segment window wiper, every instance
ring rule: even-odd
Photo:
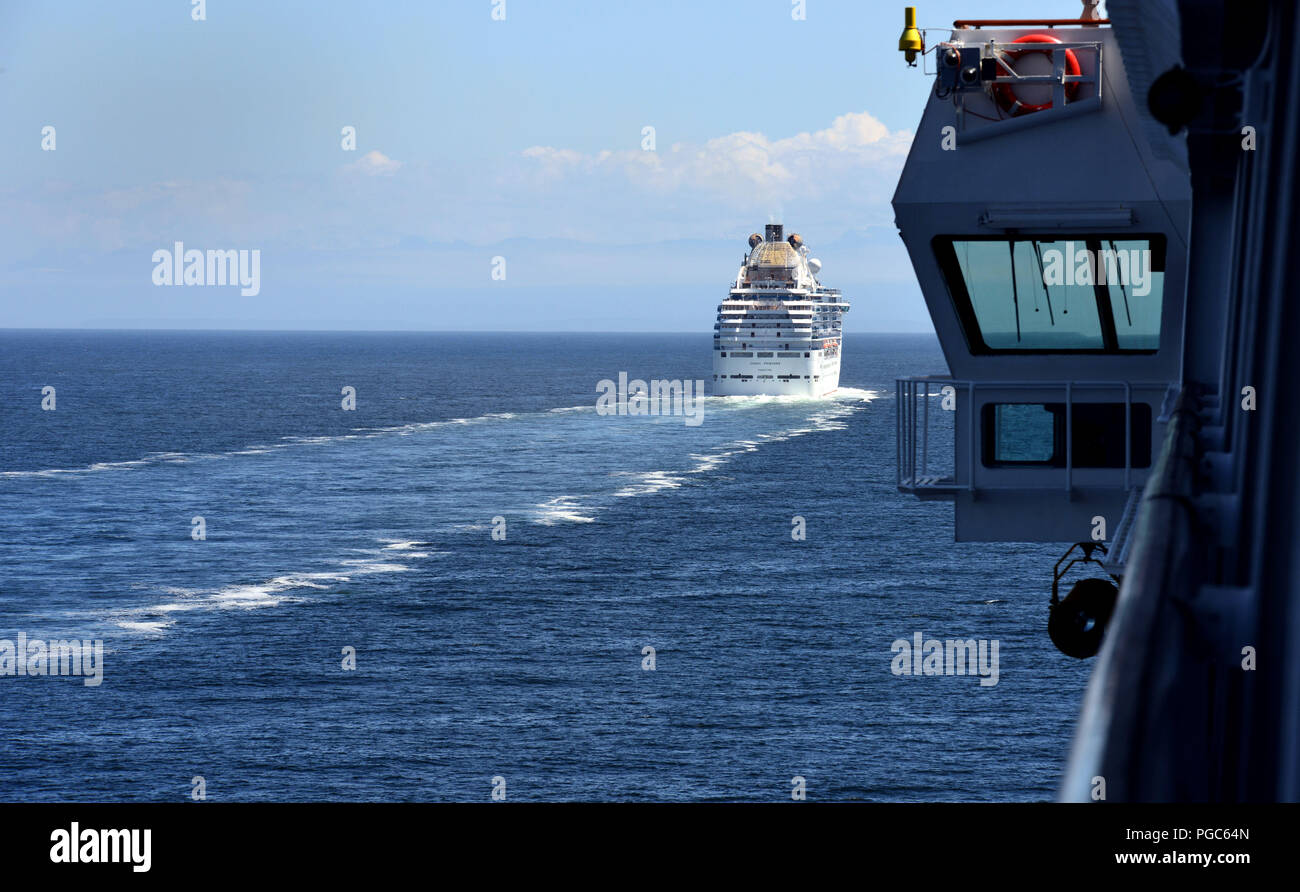
[[[1019,315],[1018,296],[1018,291],[1014,259],[1014,249],[1015,241],[1009,239],[1008,242],[1010,254],[1011,278],[1013,289],[1013,302],[1015,311],[1017,342],[1021,342],[1021,328]]]
[[[1050,297],[1050,293],[1045,280],[1045,272],[1041,254],[1041,245],[1037,240],[1033,240],[1033,245],[1038,267],[1039,279],[1042,285],[1049,312],[1049,323],[1054,326],[1054,317]]]
[[[1119,283],[1124,301],[1127,322],[1130,328],[1132,327],[1132,321],[1126,289],[1121,276]],[[1118,250],[1115,242],[1113,240],[1109,242],[1112,252],[1112,256],[1116,258],[1114,263],[1118,264]]]

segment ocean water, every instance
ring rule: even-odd
[[[849,335],[840,392],[832,399],[706,398],[700,426],[676,417],[601,417],[594,408],[600,378],[710,378],[709,335],[537,335],[0,331],[0,637],[103,639],[104,683],[86,687],[78,677],[0,677],[0,800],[186,800],[199,776],[210,800],[487,800],[501,777],[509,800],[789,800],[793,777],[804,777],[809,800],[1036,800],[1056,794],[1089,666],[1057,654],[1045,633],[1051,566],[1060,549],[1035,545],[954,545],[950,505],[920,502],[895,492],[894,377],[945,370],[933,337]],[[981,687],[976,676],[894,676],[892,642],[922,636],[999,641],[999,683]],[[56,410],[41,410],[42,387],[55,386]],[[356,388],[356,411],[342,411],[342,387]],[[791,538],[794,516],[805,518],[806,541]],[[493,517],[505,518],[506,539],[492,539]],[[203,517],[207,539],[192,539],[193,518]],[[644,647],[655,648],[655,669],[643,669]],[[344,648],[355,648],[355,670],[343,669]]]

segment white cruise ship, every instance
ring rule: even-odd
[[[768,224],[763,237],[755,233],[749,239],[750,248],[727,298],[719,305],[713,345],[713,395],[787,395],[821,397],[838,388],[842,339],[842,316],[849,308],[838,290],[823,287],[815,278],[821,267],[819,260],[811,257],[798,234],[784,238],[782,224]]]

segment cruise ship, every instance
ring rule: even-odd
[[[713,395],[741,395],[824,396],[838,388],[842,342],[842,315],[849,309],[839,290],[823,287],[816,278],[822,264],[811,256],[798,233],[785,238],[782,224],[767,224],[764,235],[752,234],[749,239],[749,249],[727,298],[719,305],[713,344]]]

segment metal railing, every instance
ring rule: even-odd
[[[1163,449],[1142,498],[1120,595],[1088,688],[1061,791],[1062,800],[1089,801],[1095,777],[1102,776],[1119,797],[1126,800],[1206,798],[1214,768],[1187,773],[1179,758],[1170,757],[1189,738],[1207,732],[1213,707],[1205,668],[1195,666],[1207,648],[1203,640],[1190,645],[1184,629],[1193,626],[1206,549],[1192,506],[1196,468],[1196,405],[1184,392],[1170,418]],[[1176,722],[1167,705],[1193,702],[1192,716]]]
[[[990,54],[981,58],[981,62],[988,58],[995,60],[997,76],[953,87],[957,129],[965,143],[1059,119],[1064,116],[1087,113],[1100,108],[1103,100],[1104,68],[1103,58],[1104,46],[1103,41],[1066,41],[1049,44],[1037,44],[1030,48],[1021,43],[1001,43],[989,41],[981,46]],[[1011,88],[1034,85],[1049,86],[1052,90],[1052,101],[1049,107],[1034,114],[1012,115],[998,118],[997,127],[981,126],[969,127],[965,99],[966,94],[984,96],[990,87],[1004,86]],[[1008,59],[1025,52],[1040,52],[1050,55],[1053,67],[1052,74],[1032,75],[1018,75]],[[1094,53],[1093,74],[1069,74],[1067,60],[1078,53]],[[1089,95],[1068,99],[1068,90],[1083,84],[1094,85]],[[937,46],[936,59],[944,47],[969,48],[970,44],[959,40],[942,42]],[[935,74],[940,73],[937,61]]]
[[[1142,487],[1134,486],[1129,490],[1119,524],[1115,527],[1107,555],[1102,563],[1106,571],[1114,575],[1121,575],[1124,571],[1132,545],[1134,528],[1143,491]]]
[[[938,376],[896,378],[897,465],[896,486],[903,492],[975,491],[1000,488],[978,481],[980,424],[976,414],[976,388],[1002,393],[1012,390],[1059,391],[1065,406],[1065,458],[1064,471],[1064,490],[1068,498],[1074,486],[1073,425],[1074,407],[1079,393],[1121,389],[1124,397],[1125,457],[1123,468],[1123,489],[1133,489],[1132,423],[1133,394],[1135,389],[1164,392],[1168,382],[1090,381],[977,381]],[[930,467],[930,405],[934,398],[942,399],[947,395],[955,399],[954,409],[941,411],[965,412],[964,424],[967,449],[963,451],[956,440],[958,428],[954,414],[951,472]],[[943,392],[946,387],[952,387],[950,395]]]

